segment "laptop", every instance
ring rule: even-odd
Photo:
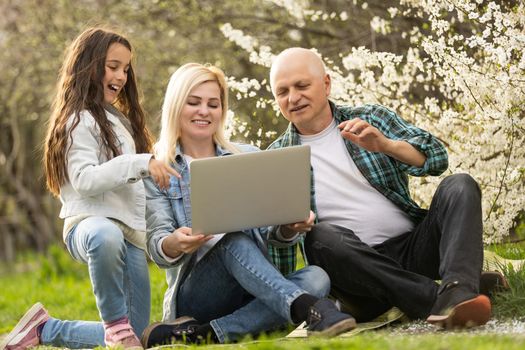
[[[220,157],[196,159],[190,163],[190,176],[192,219],[192,233],[197,234],[212,234],[233,232],[251,228],[292,223],[304,221],[309,217],[310,205],[310,146],[294,146],[280,149],[243,153]]]

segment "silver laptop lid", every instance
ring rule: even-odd
[[[207,234],[224,233],[265,226],[293,223],[308,219],[310,208],[310,146],[295,146],[280,149],[245,153],[226,156],[192,160],[190,164],[190,176],[192,219],[192,232]]]

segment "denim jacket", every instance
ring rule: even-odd
[[[196,253],[186,254],[174,261],[168,261],[160,251],[160,240],[169,235],[181,226],[191,227],[191,214],[189,181],[190,181],[189,167],[182,153],[179,144],[176,151],[175,162],[171,165],[181,175],[181,179],[171,175],[169,188],[165,190],[160,189],[151,179],[145,179],[146,197],[147,247],[147,251],[152,260],[160,267],[167,269],[166,274],[168,287],[165,293],[163,305],[163,321],[173,321],[176,317],[176,298],[181,279],[194,266]],[[253,239],[264,254],[268,257],[267,250],[268,239],[277,245],[294,245],[298,240],[287,242],[279,241],[276,236],[276,227],[262,227],[242,231]],[[244,144],[235,144],[243,152],[259,151],[257,147]],[[216,156],[226,156],[232,153],[218,146],[216,146]]]

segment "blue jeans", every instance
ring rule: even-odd
[[[328,275],[318,266],[310,266],[294,273],[285,278],[267,259],[252,240],[245,234],[237,232],[225,235],[192,269],[181,285],[177,295],[178,315],[192,316],[201,323],[209,322],[214,330],[220,342],[237,340],[248,334],[255,335],[291,323],[290,306],[298,296],[308,293],[321,298],[328,294],[330,287]]]
[[[148,267],[144,251],[134,246],[125,240],[122,231],[110,220],[104,217],[90,217],[83,220],[70,231],[67,237],[67,247],[70,253],[76,260],[87,264],[96,302],[102,321],[109,322],[127,316],[136,333],[139,337],[149,322],[150,312],[150,292]],[[41,344],[71,348],[92,348],[98,346],[105,346],[104,339],[104,330],[102,322],[77,321],[64,321],[52,318],[44,326],[41,336]]]

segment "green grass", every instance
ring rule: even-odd
[[[517,337],[513,335],[479,335],[456,333],[458,334],[435,334],[404,336],[398,335],[393,336],[382,331],[368,333],[350,338],[315,339],[311,338],[294,340],[284,339],[270,339],[254,341],[248,341],[236,344],[199,346],[193,345],[178,345],[162,347],[163,350],[172,349],[203,349],[210,350],[214,349],[221,350],[231,349],[256,350],[370,350],[422,350],[463,350],[467,349],[490,350],[521,350],[525,348],[525,337]],[[52,350],[56,348],[44,347],[38,349]]]
[[[514,269],[512,265],[499,264],[499,270],[507,277],[511,290],[504,293],[497,293],[493,299],[493,312],[501,318],[507,318],[518,317],[525,318],[525,268],[518,270]],[[519,243],[508,243],[489,247],[489,249],[495,252],[499,255],[507,259],[525,259],[525,245],[524,241]]]
[[[45,256],[23,256],[13,265],[0,267],[0,283],[1,287],[0,296],[0,334],[9,332],[26,309],[39,300],[53,316],[60,319],[66,319],[99,320],[99,315],[96,307],[86,266],[73,260],[62,247],[52,246]],[[162,317],[162,299],[166,284],[164,272],[150,263],[150,277],[152,289],[152,321],[159,321]]]
[[[493,251],[502,257],[508,259],[525,259],[525,242],[519,242],[517,243],[505,243],[492,245],[486,248]]]
[[[53,316],[62,319],[98,320],[98,314],[92,293],[91,286],[85,265],[75,262],[61,246],[52,246],[45,256],[23,255],[15,264],[0,267],[0,335],[8,333],[29,306],[38,301],[42,302]],[[412,335],[393,334],[387,330],[367,332],[348,338],[320,339],[283,339],[284,334],[273,334],[255,341],[246,340],[240,344],[207,346],[206,349],[242,348],[247,349],[423,349],[525,349],[525,337],[518,337],[511,335],[441,332]],[[515,271],[508,266],[502,266],[512,288],[510,292],[500,293],[494,296],[494,317],[500,319],[525,317],[525,270]],[[152,295],[152,321],[159,321],[162,316],[162,300],[166,285],[164,272],[151,263],[150,272]],[[525,246],[513,244],[506,247],[490,248],[509,258],[525,258]]]

